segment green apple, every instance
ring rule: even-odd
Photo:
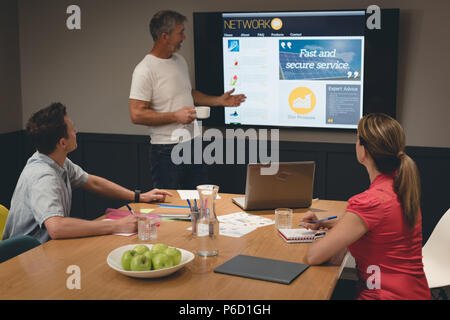
[[[132,258],[137,255],[137,252],[134,250],[128,250],[124,252],[121,259],[121,263],[124,270],[130,271],[131,270],[130,266]]]
[[[178,265],[181,261],[182,256],[181,251],[175,248],[171,247],[169,247],[163,252],[166,254],[172,259],[173,265],[174,266]]]
[[[152,263],[154,270],[157,270],[172,267],[173,265],[172,259],[166,254],[164,253],[156,253],[152,258]]]
[[[154,254],[159,253],[161,253],[165,251],[168,247],[167,245],[162,243],[158,243],[158,244],[153,245],[151,250]]]
[[[151,267],[150,270],[153,269],[152,264],[152,258],[154,254],[153,253],[151,250],[147,250],[149,251],[145,251],[143,254],[150,262],[151,263]]]
[[[137,255],[132,258],[130,266],[131,267],[131,271],[147,271],[151,270],[151,260],[147,258],[144,254],[140,254],[142,255]]]
[[[135,246],[133,250],[137,252],[137,254],[142,254],[147,251],[150,250],[146,245],[138,245],[136,246]]]

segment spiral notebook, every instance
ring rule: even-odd
[[[279,234],[286,242],[291,243],[312,242],[316,239],[317,235],[316,236],[316,231],[312,230],[302,229],[298,228],[296,229],[280,229],[278,230]]]

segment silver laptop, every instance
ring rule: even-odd
[[[245,197],[233,198],[233,202],[245,210],[256,210],[273,209],[283,207],[295,208],[296,207],[309,207],[312,201],[315,166],[315,162],[311,161],[303,161],[301,162],[283,162],[279,163],[279,171],[274,175],[261,175],[261,167],[268,167],[274,164],[248,164],[247,171]]]

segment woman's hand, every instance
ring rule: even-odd
[[[300,223],[307,229],[317,230],[324,226],[321,224],[323,223],[311,223],[311,222],[319,220],[317,216],[312,211],[308,211],[300,220]]]

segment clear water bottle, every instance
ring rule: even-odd
[[[199,185],[197,189],[200,199],[200,215],[197,221],[197,255],[205,257],[214,256],[218,255],[219,250],[218,247],[219,223],[215,211],[215,203],[219,188],[217,185]]]

